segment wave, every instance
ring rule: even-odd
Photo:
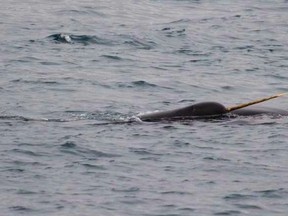
[[[143,88],[148,87],[159,87],[155,84],[151,83],[141,80],[139,80],[137,81],[130,82],[128,83],[118,82],[117,85],[118,87],[123,88],[130,88],[139,87]]]
[[[57,43],[61,43],[78,44],[87,45],[92,44],[111,45],[115,44],[114,43],[114,41],[96,36],[82,35],[76,35],[60,33],[58,34],[53,34],[47,37],[49,39]]]
[[[66,110],[68,111],[53,112],[45,114],[50,116],[46,118],[28,117],[17,115],[0,115],[0,120],[12,122],[33,122],[62,123],[71,123],[76,122],[83,121],[83,124],[97,126],[113,124],[124,124],[136,122],[141,122],[141,120],[133,115],[132,113],[124,114],[116,112],[108,111],[96,111],[92,112],[84,111],[70,110]]]
[[[47,38],[52,41],[56,43],[72,44],[91,45],[95,44],[98,45],[114,46],[117,45],[126,45],[140,49],[144,49],[148,50],[152,49],[157,45],[156,42],[152,41],[148,39],[142,38],[132,35],[123,35],[108,36],[112,39],[108,39],[107,37],[101,37],[94,35],[77,35],[62,33],[58,33],[48,36]]]
[[[102,157],[109,158],[120,157],[120,155],[116,154],[106,153],[102,151],[94,150],[96,149],[91,149],[87,147],[83,147],[79,145],[72,141],[67,141],[60,146],[60,151],[63,153],[88,157],[98,158]],[[87,164],[86,165],[87,167]]]

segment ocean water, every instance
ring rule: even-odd
[[[221,119],[172,122],[146,122],[132,121],[138,113],[170,109],[204,101],[216,101],[229,106],[288,91],[288,2],[283,0],[228,1],[176,0],[105,0],[48,0],[44,1],[28,0],[11,0],[1,2],[0,17],[0,97],[0,211],[3,216],[27,215],[88,216],[96,215],[135,216],[243,215],[255,216],[288,215],[288,149],[288,117],[274,116],[239,117],[228,119]],[[266,106],[288,109],[287,96],[265,102]]]

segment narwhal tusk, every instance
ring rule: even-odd
[[[229,112],[243,108],[249,106],[263,102],[276,98],[277,98],[286,94],[288,93],[282,93],[280,94],[274,95],[269,97],[263,98],[257,100],[242,104],[233,106],[231,107],[226,107],[227,112]]]

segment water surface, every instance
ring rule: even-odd
[[[135,114],[179,107],[202,101],[217,101],[228,106],[287,91],[288,46],[287,33],[288,6],[286,1],[226,1],[177,0],[73,1],[58,1],[12,0],[1,3],[0,20],[1,31],[0,40],[0,90],[1,94],[0,125],[0,182],[0,209],[3,215],[88,215],[141,215],[146,216],[175,215],[286,215],[288,210],[287,133],[288,122],[286,117],[264,116],[192,121],[147,123],[135,121],[127,123]],[[286,109],[288,100],[284,97],[266,103],[264,105]]]

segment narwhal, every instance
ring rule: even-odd
[[[200,118],[207,118],[220,116],[227,115],[236,115],[247,116],[264,114],[271,115],[284,115],[288,116],[288,111],[274,108],[269,108],[263,107],[251,106],[253,105],[285,95],[287,93],[283,93],[275,95],[269,97],[263,98],[246,103],[230,107],[226,107],[220,103],[216,102],[203,102],[176,109],[165,111],[159,111],[146,114],[141,114],[136,117],[140,118],[143,121],[151,121],[172,120],[180,120]]]

